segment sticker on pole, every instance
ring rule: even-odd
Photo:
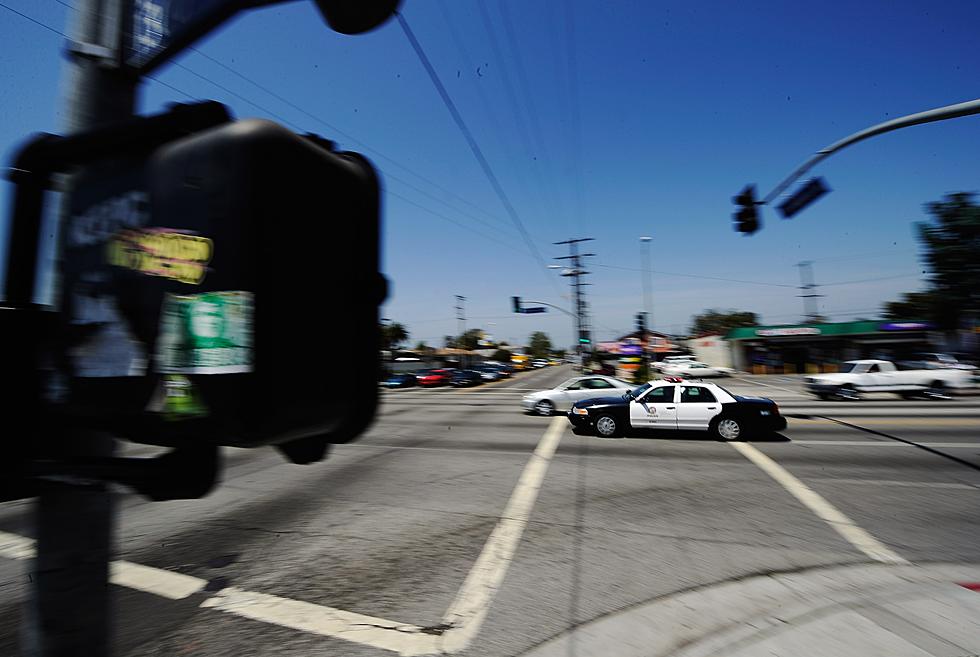
[[[253,294],[245,291],[222,291],[188,295],[167,295],[164,301],[156,353],[156,371],[166,374],[223,374],[252,372],[253,366],[252,340],[253,336]]]

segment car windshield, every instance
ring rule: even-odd
[[[858,367],[858,363],[849,363],[845,362],[840,364],[837,368],[838,373],[848,373],[854,371]]]
[[[648,382],[634,388],[625,394],[629,397],[635,399],[639,397],[649,389],[653,386]]]

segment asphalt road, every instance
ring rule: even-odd
[[[980,470],[980,429],[980,397],[966,396],[944,402],[907,402],[882,396],[858,402],[817,402],[801,392],[799,377],[741,377],[722,382],[735,393],[772,397],[791,420],[782,435],[736,445],[718,442],[701,435],[647,434],[612,440],[574,434],[565,419],[524,415],[518,407],[522,393],[555,384],[573,373],[563,365],[472,389],[385,391],[378,423],[356,443],[336,448],[327,462],[308,466],[287,465],[273,450],[229,450],[223,484],[204,500],[152,503],[121,492],[116,558],[127,563],[114,585],[116,655],[274,655],[278,656],[432,654],[439,652],[496,657],[528,654],[571,628],[683,592],[759,574],[793,572],[856,564],[964,564],[980,573]],[[0,652],[15,655],[26,589],[29,542],[15,542],[32,534],[28,501],[0,504]],[[949,459],[895,438],[920,444],[963,461]]]

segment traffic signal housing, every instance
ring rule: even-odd
[[[759,203],[756,200],[755,193],[756,195],[755,185],[747,185],[740,194],[734,197],[733,202],[739,207],[734,215],[735,231],[750,235],[759,230],[761,223],[758,208]]]
[[[643,334],[647,331],[646,320],[646,312],[638,312],[636,315],[636,329],[639,333]]]
[[[147,144],[139,141],[169,115],[134,120],[117,139],[112,129],[72,138],[47,138],[72,143],[72,157],[48,165],[51,174],[84,164],[85,169],[73,179],[59,243],[57,286],[60,290],[42,346],[37,338],[44,409],[40,415],[54,427],[102,431],[130,441],[187,449],[276,445],[292,462],[307,463],[323,458],[330,444],[353,440],[373,421],[380,364],[378,309],[388,289],[379,269],[380,185],[373,166],[360,155],[335,151],[330,142],[311,135],[300,136],[268,120],[230,121],[226,114],[189,130],[181,122],[165,140]],[[15,216],[15,230],[40,223],[42,204],[22,201]],[[18,198],[40,198],[37,192],[18,185]],[[16,238],[16,249],[31,248],[31,240]]]

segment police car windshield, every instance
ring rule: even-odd
[[[627,395],[632,398],[635,399],[644,393],[650,388],[652,387],[650,383],[645,383],[631,390]]]

